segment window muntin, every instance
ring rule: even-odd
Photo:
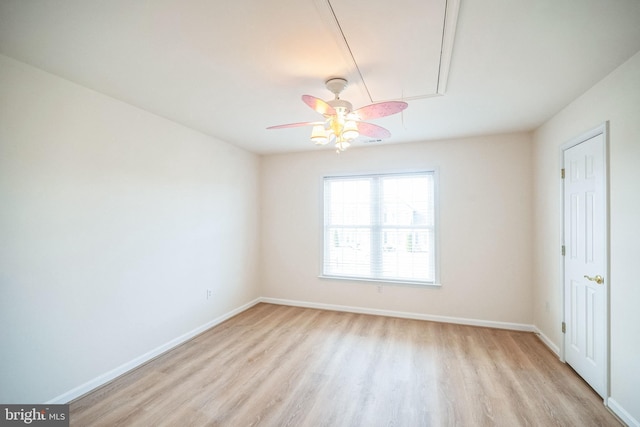
[[[338,177],[325,177],[324,182],[324,245],[323,276],[367,280],[432,284],[436,283],[435,240],[435,182],[434,171],[413,173]]]

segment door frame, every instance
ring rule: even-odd
[[[604,313],[605,321],[605,354],[604,367],[605,371],[604,386],[604,403],[607,407],[610,394],[610,294],[611,285],[610,262],[610,210],[609,185],[610,181],[609,162],[609,120],[598,126],[571,139],[560,147],[560,169],[564,168],[564,157],[565,151],[602,133],[604,142],[604,171],[605,229],[605,260],[604,273],[606,279],[604,283],[605,287],[604,297],[605,301]],[[566,304],[565,295],[565,256],[561,254],[561,280],[562,322],[566,322],[567,316],[565,309]],[[565,233],[564,179],[561,179],[561,244],[564,248],[566,243],[564,239]],[[565,363],[566,334],[562,333],[560,360]]]

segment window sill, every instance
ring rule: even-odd
[[[406,286],[412,287],[427,288],[431,288],[435,287],[438,288],[442,286],[440,283],[426,282],[413,281],[407,280],[400,280],[372,279],[356,277],[323,275],[322,274],[318,276],[319,279],[328,280],[349,281],[362,282],[377,285]]]

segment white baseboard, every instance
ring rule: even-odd
[[[630,414],[619,404],[611,397],[607,399],[607,405],[612,412],[619,418],[630,427],[640,427],[640,421],[636,419]]]
[[[124,364],[66,392],[44,403],[47,404],[62,404],[67,403],[91,391],[136,368],[158,356],[176,347],[207,330],[248,309],[260,302],[275,304],[356,313],[430,321],[513,330],[519,331],[536,332],[547,346],[558,355],[557,347],[532,325],[445,316],[359,307],[308,302],[264,297],[260,297],[204,324]],[[626,414],[620,407],[621,412]]]
[[[522,331],[534,332],[534,326],[525,324],[493,321],[463,318],[416,313],[357,307],[318,303],[262,297],[260,301],[266,303],[276,304],[336,311],[375,315],[402,318],[440,322],[502,329]]]
[[[609,397],[606,401],[606,405],[613,414],[621,421],[630,427],[640,427],[640,422],[630,414],[613,398]],[[545,345],[553,352],[560,357],[560,348],[552,342],[549,338],[536,327],[534,325],[534,331]]]
[[[218,317],[140,356],[126,363],[60,395],[44,403],[47,404],[65,404],[99,387],[155,358],[164,353],[180,345],[207,330],[244,311],[259,303],[261,298],[258,298]]]
[[[554,343],[541,331],[535,326],[534,327],[534,332],[547,347],[554,353],[559,357],[560,357],[560,350],[558,346]]]
[[[387,310],[299,301],[264,297],[260,297],[212,320],[122,365],[60,395],[44,403],[47,404],[65,404],[101,386],[176,347],[209,329],[248,309],[261,302],[273,304],[365,314],[440,322],[521,331],[534,332],[549,349],[559,356],[559,348],[534,325],[463,318]],[[640,422],[636,419],[612,398],[607,398],[607,405],[612,412],[630,427],[640,427]]]

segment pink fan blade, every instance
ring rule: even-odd
[[[335,109],[328,104],[324,101],[318,98],[308,95],[303,95],[302,100],[310,107],[317,112],[323,115],[332,115],[336,114]]]
[[[376,138],[387,138],[391,136],[391,133],[386,129],[377,125],[369,123],[363,122],[357,122],[358,132],[359,130],[360,135]]]
[[[295,123],[272,126],[271,126],[266,129],[276,129],[289,128],[296,127],[309,126],[320,125],[324,125],[324,122],[298,122],[300,123]]]
[[[390,115],[398,113],[402,111],[407,108],[408,104],[406,102],[398,101],[386,101],[388,102],[383,102],[369,105],[358,109],[353,112],[358,116],[360,120],[366,120],[373,119]]]

